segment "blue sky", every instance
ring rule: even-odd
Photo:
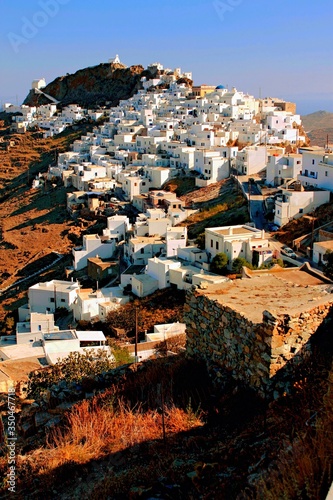
[[[21,102],[27,94],[33,79],[44,77],[48,83],[58,76],[107,61],[117,53],[126,65],[139,64],[145,65],[158,61],[168,67],[180,67],[185,71],[192,71],[195,83],[222,84],[259,96],[274,96],[296,101],[302,114],[322,109],[333,112],[333,72],[332,35],[333,3],[329,0],[282,0],[278,1],[256,0],[121,0],[13,0],[0,0],[0,101]]]

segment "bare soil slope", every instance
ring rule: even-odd
[[[56,259],[54,252],[68,255],[75,242],[84,228],[76,226],[74,222],[69,218],[66,209],[66,191],[64,187],[47,182],[43,188],[31,189],[31,182],[38,172],[46,172],[49,165],[55,162],[56,152],[68,150],[68,144],[84,132],[82,130],[70,131],[53,139],[42,139],[38,133],[28,133],[22,136],[16,135],[5,135],[6,147],[0,150],[0,287],[1,291],[18,280],[45,268]],[[2,298],[0,306],[0,322],[6,313],[5,308],[10,311],[12,299],[8,301],[6,293]],[[35,282],[39,281],[37,275]]]

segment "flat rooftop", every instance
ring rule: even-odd
[[[1,346],[0,351],[0,358],[12,360],[20,360],[30,358],[36,359],[45,357],[45,353],[43,348],[40,344],[36,346],[37,342],[32,343],[22,344],[17,344],[5,346]]]
[[[62,331],[49,333],[43,334],[44,339],[47,343],[47,341],[64,340],[68,340],[77,339],[76,334],[74,331],[70,330],[64,330]]]
[[[147,243],[146,244],[157,242],[162,243],[160,242],[165,242],[165,238],[161,236],[157,235],[156,236],[152,236],[144,237],[146,236],[141,236],[134,238],[130,239],[130,243],[135,244]]]
[[[260,234],[262,230],[254,229],[256,228],[250,229],[246,227],[230,227],[232,228],[215,229],[214,232],[219,234],[228,236],[229,235],[249,235]]]
[[[105,341],[106,339],[104,333],[101,331],[76,331],[77,338],[81,341]]]
[[[333,289],[333,284],[329,285],[323,283],[312,286],[297,283],[297,280],[302,278],[294,279],[296,270],[281,278],[278,274],[258,275],[250,279],[242,279],[224,283],[208,285],[205,290],[200,290],[198,294],[207,296],[210,299],[229,307],[242,314],[255,323],[261,323],[264,309],[270,312],[275,316],[279,315],[288,314],[292,315],[312,309],[316,306],[329,303],[333,303],[333,294],[329,292]]]
[[[51,280],[53,281],[45,282],[41,282],[34,285],[29,288],[32,289],[37,289],[45,291],[47,290],[52,291],[56,290],[56,292],[65,292],[80,288],[77,282],[57,280]]]
[[[315,245],[317,245],[328,250],[333,250],[333,241],[331,240],[327,240],[329,241],[315,242]]]

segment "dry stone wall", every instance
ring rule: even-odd
[[[292,316],[287,314],[277,315],[265,310],[262,315],[262,322],[256,324],[243,314],[216,300],[212,300],[199,290],[193,289],[187,292],[184,319],[187,325],[187,356],[204,359],[209,369],[219,367],[228,371],[234,379],[242,382],[258,391],[261,396],[272,393],[276,398],[280,394],[286,392],[290,386],[295,367],[304,359],[309,348],[308,342],[311,336],[328,316],[332,306],[332,302],[320,305]]]

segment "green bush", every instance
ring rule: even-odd
[[[45,369],[38,370],[30,373],[28,377],[28,387],[27,391],[29,396],[34,397],[39,397],[42,392],[63,380],[67,382],[74,382],[79,383],[84,377],[92,377],[104,372],[108,371],[115,367],[115,359],[102,349],[97,352],[93,350],[88,350],[83,354],[76,352],[72,352],[64,359],[58,362],[54,365]]]
[[[245,258],[239,257],[235,259],[234,258],[232,265],[232,271],[237,274],[239,274],[242,272],[242,268],[245,267],[250,268],[248,269],[253,269],[253,265],[246,260]]]
[[[212,260],[210,268],[211,272],[221,275],[225,275],[227,272],[228,256],[224,253],[218,253]]]

